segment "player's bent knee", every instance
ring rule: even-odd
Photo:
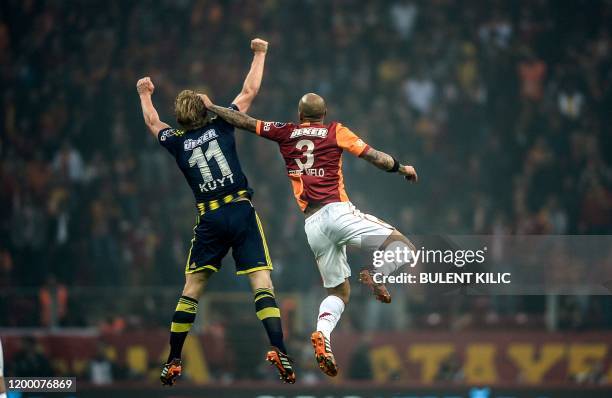
[[[398,230],[397,229],[393,229],[392,233],[390,234],[383,244],[381,248],[382,249],[384,249],[392,243],[395,242],[402,242],[406,244],[411,250],[415,250],[415,247],[413,243],[404,235]]]
[[[408,241],[408,240],[399,230],[395,229],[393,229],[393,230],[389,236],[388,239],[392,241]]]
[[[273,286],[271,278],[270,270],[257,270],[259,271],[252,272],[248,274],[251,285],[253,290],[262,288],[273,289]]]
[[[186,275],[186,280],[185,285],[183,291],[183,295],[189,297],[193,298],[197,300],[202,294],[210,276],[210,272],[205,271],[192,273]]]

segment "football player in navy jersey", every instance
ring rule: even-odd
[[[170,341],[170,352],[160,377],[163,384],[172,386],[182,370],[181,352],[186,337],[195,319],[199,297],[203,292],[210,276],[220,269],[222,259],[232,247],[237,275],[248,275],[253,292],[257,317],[262,321],[270,341],[271,347],[267,354],[267,360],[276,366],[282,380],[289,383],[295,383],[295,374],[284,344],[279,308],[276,303],[270,273],[272,266],[261,222],[251,202],[252,191],[242,170],[236,150],[233,126],[207,112],[200,94],[187,89],[178,94],[175,101],[176,120],[180,128],[173,128],[160,120],[151,100],[154,89],[153,83],[149,77],[144,77],[137,82],[144,120],[150,132],[173,157],[194,194],[198,216],[185,268],[186,282],[172,319]],[[241,91],[229,107],[244,112],[248,110],[261,85],[268,42],[255,38],[250,44],[255,56]]]

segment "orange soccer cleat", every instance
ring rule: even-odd
[[[294,371],[292,367],[292,361],[289,356],[283,353],[276,347],[272,346],[270,351],[267,352],[266,360],[276,367],[279,373],[280,377],[285,383],[294,384],[296,380],[296,376]]]
[[[315,353],[315,358],[322,372],[331,377],[335,377],[338,373],[338,367],[331,349],[329,340],[319,331],[314,331],[311,336],[311,340]]]
[[[177,378],[181,376],[182,368],[182,363],[181,359],[176,358],[163,366],[160,378],[163,385],[171,386],[175,384]]]
[[[370,288],[372,292],[377,300],[383,303],[391,303],[391,296],[386,287],[383,283],[376,283],[373,278],[372,271],[365,269],[360,271],[359,277],[359,281]]]

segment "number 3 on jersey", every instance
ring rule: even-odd
[[[207,161],[214,159],[217,163],[223,178],[232,175],[232,172],[226,159],[221,149],[218,144],[217,139],[209,142],[208,147],[205,153],[203,153],[201,147],[197,147],[193,149],[192,154],[189,159],[189,163],[190,167],[198,166],[203,179],[204,184],[211,183],[214,179]]]
[[[305,163],[300,159],[295,159],[295,161],[298,165],[299,169],[303,171],[312,167],[315,161],[313,152],[314,150],[314,143],[310,140],[303,139],[296,143],[296,148],[301,151],[305,149],[303,155],[307,158]]]

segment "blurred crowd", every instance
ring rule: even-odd
[[[311,90],[327,98],[329,118],[342,121],[372,145],[414,165],[421,176],[418,186],[410,186],[347,154],[344,165],[348,194],[359,208],[389,221],[408,234],[608,234],[612,232],[612,3],[608,0],[538,1],[414,0],[373,1],[339,0],[316,2],[188,0],[134,1],[60,1],[4,0],[0,6],[0,299],[0,326],[89,325],[74,295],[75,288],[165,286],[179,287],[195,215],[192,195],[170,156],[145,131],[134,84],[138,78],[149,74],[157,87],[153,98],[163,120],[173,124],[173,97],[184,87],[209,93],[215,102],[229,104],[239,90],[250,63],[249,40],[259,36],[270,42],[263,86],[250,113],[261,119],[287,121],[295,119],[298,98]],[[302,217],[293,199],[276,145],[237,131],[237,139],[243,167],[255,191],[254,202],[263,221],[275,267],[274,281],[281,292],[308,291],[321,285],[302,227]],[[230,260],[210,288],[214,290],[242,290],[248,282],[234,277]],[[533,299],[535,311],[542,311],[542,300]],[[427,315],[428,305],[416,305]],[[581,308],[588,314],[589,300]]]

